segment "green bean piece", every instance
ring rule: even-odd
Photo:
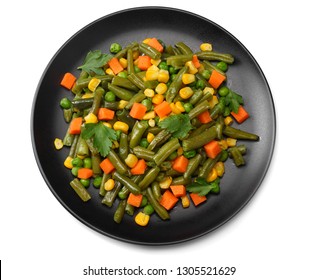
[[[218,116],[222,114],[225,108],[224,104],[221,102],[217,103],[211,110],[210,115],[212,119],[216,119]]]
[[[115,53],[115,57],[119,59],[126,56],[129,49],[133,50],[138,48],[138,44],[139,46],[138,42],[133,42],[129,44],[124,48],[116,54]]]
[[[186,170],[183,175],[185,179],[189,179],[196,170],[200,164],[203,158],[202,155],[199,154],[199,153],[194,156],[194,157],[190,159]]]
[[[134,214],[135,209],[134,206],[131,205],[127,203],[125,209],[125,214],[126,212],[129,216],[133,216]]]
[[[127,202],[126,198],[125,200],[121,200],[118,205],[113,218],[115,222],[119,224],[122,220],[124,215]]]
[[[151,168],[149,171],[147,171],[143,179],[139,184],[141,191],[146,189],[151,183],[155,181],[156,178],[160,171],[160,168],[156,166],[156,167]]]
[[[100,154],[99,153],[97,154],[93,154],[91,155],[92,163],[93,176],[95,177],[103,175],[102,174],[102,169],[100,168],[101,158]]]
[[[80,198],[85,202],[86,202],[92,198],[86,189],[79,180],[77,177],[70,182],[70,185]]]
[[[206,87],[210,87],[210,85],[208,81],[199,73],[195,73],[197,74],[195,75],[197,79],[196,86],[197,89],[197,83],[200,83],[201,85],[201,87],[198,87],[202,89]]]
[[[149,45],[144,43],[141,43],[139,46],[139,48],[140,52],[145,54],[151,57],[152,59],[157,60],[161,58],[161,53],[157,50]]]
[[[94,155],[99,154],[99,150],[95,147],[93,143],[93,139],[92,138],[89,138],[85,139],[85,140],[91,154]]]
[[[213,121],[210,122],[206,124],[203,124],[194,130],[190,133],[190,137],[193,137],[199,135],[204,131],[214,125],[215,122]]]
[[[190,183],[191,182],[191,178],[186,178],[183,176],[178,176],[180,177],[173,178],[172,183],[174,185],[186,185]]]
[[[217,132],[215,126],[212,126],[204,131],[199,135],[185,139],[182,143],[183,149],[185,151],[193,150],[199,148],[203,146],[211,141],[216,138],[217,134]]]
[[[179,148],[180,146],[179,140],[176,138],[174,138],[170,140],[165,144],[163,145],[153,157],[153,159],[157,165],[159,165],[169,157],[169,155]]]
[[[116,115],[119,120],[125,123],[129,126],[129,129],[132,129],[134,126],[136,122],[136,119],[132,118],[129,114],[127,110],[124,109],[116,111]]]
[[[148,126],[147,122],[143,121],[136,121],[136,122],[131,132],[129,147],[132,148],[136,147],[140,142],[144,133],[148,127]]]
[[[133,93],[132,92],[128,90],[117,86],[110,83],[108,83],[108,89],[116,95],[119,99],[128,101],[133,97]]]
[[[123,175],[130,175],[130,173],[129,169],[113,149],[110,149],[108,156],[107,156],[108,158],[111,162],[115,168],[117,172]]]
[[[191,120],[199,115],[203,112],[205,112],[205,111],[210,109],[210,105],[208,101],[206,100],[202,102],[195,106],[188,114],[188,115],[190,119]]]
[[[191,54],[180,54],[178,55],[170,56],[166,58],[167,65],[172,66],[176,68],[180,68],[184,67],[185,63],[188,61],[192,60],[193,55]]]
[[[158,146],[169,139],[171,136],[171,134],[165,129],[163,130],[162,130],[156,135],[147,148],[147,149],[152,150],[153,150]]]
[[[192,96],[190,97],[189,102],[190,103],[193,105],[194,105],[200,101],[203,96],[203,91],[201,89],[197,89],[199,90],[196,90]]]
[[[193,52],[188,45],[187,45],[183,42],[179,42],[174,45],[179,49],[181,53],[185,55],[189,55],[193,54]]]
[[[158,201],[160,201],[162,195],[161,194],[161,189],[159,183],[160,182],[154,181],[151,185],[152,192],[154,196],[154,198]]]
[[[207,158],[207,159],[203,164],[202,168],[200,169],[198,173],[198,177],[205,178],[207,178],[208,175],[216,163],[218,162],[221,155],[221,153],[219,153],[214,159],[212,158]]]
[[[132,49],[128,49],[127,52],[127,72],[129,75],[133,73],[135,73],[134,64],[133,53]]]
[[[107,205],[105,206],[111,207],[113,204],[122,186],[120,182],[116,181],[115,182],[114,188],[110,191],[106,191],[106,192],[102,200],[102,204]]]
[[[128,177],[119,173],[120,172],[115,171],[113,174],[113,178],[118,181],[129,189],[130,192],[136,195],[140,194],[141,192],[139,186],[135,183]]]
[[[202,60],[215,61],[223,61],[229,64],[232,64],[234,61],[234,57],[230,54],[221,53],[210,51],[202,51],[197,53],[196,52],[197,57]]]
[[[119,148],[119,156],[123,162],[126,159],[129,153],[128,140],[128,135],[124,133],[121,133],[120,137]]]
[[[129,101],[127,105],[126,104],[125,109],[130,110],[132,107],[134,103],[142,103],[140,102],[146,98],[146,97],[143,92],[144,91],[140,91],[134,95]]]
[[[86,71],[82,70],[78,78],[72,88],[71,91],[76,95],[81,93],[83,88],[79,86],[78,87],[78,83],[80,83],[80,81],[89,77],[89,75]]]
[[[118,76],[114,76],[112,80],[111,84],[122,88],[128,89],[128,90],[136,92],[139,91],[139,88],[130,81],[129,79]]]
[[[209,92],[207,92],[204,94],[203,95],[201,99],[200,99],[196,105],[197,106],[205,101],[209,101],[211,100],[213,95],[212,93],[208,91]]]
[[[120,191],[119,190],[118,197],[121,199],[126,199],[130,193],[129,189],[125,186],[123,186]]]
[[[119,103],[117,102],[110,102],[104,101],[102,105],[102,107],[107,108],[113,110],[117,110],[119,105]]]
[[[231,147],[229,153],[231,158],[233,158],[234,164],[238,167],[244,165],[245,165],[245,161],[242,155],[242,154],[237,147]]]
[[[74,158],[76,157],[76,150],[79,137],[79,134],[76,134],[73,139],[73,141],[70,147],[69,153],[69,157]]]
[[[214,69],[215,70],[221,74],[225,76],[226,76],[226,73],[220,69],[215,65],[214,65],[208,61],[206,60],[205,59],[202,63],[202,64],[207,71],[208,69],[211,73]]]
[[[162,220],[166,220],[170,218],[168,211],[161,205],[160,205],[158,201],[155,197],[153,193],[152,188],[147,188],[145,194],[149,202],[153,207],[155,211]]]
[[[248,140],[257,141],[259,140],[259,136],[255,134],[245,131],[235,128],[231,126],[225,126],[225,128],[223,130],[223,134],[229,137],[234,138],[240,140]]]
[[[71,108],[67,109],[63,109],[63,112],[64,120],[68,123],[71,121],[73,113],[73,109]]]
[[[103,173],[102,178],[101,185],[99,189],[99,195],[103,197],[105,196],[106,192],[106,191],[104,187],[105,182],[109,179],[111,178],[111,174],[109,174]]]
[[[89,149],[87,144],[85,140],[80,136],[78,140],[76,151],[76,156],[85,157],[89,155]]]
[[[180,69],[176,76],[170,85],[166,93],[166,101],[169,103],[173,102],[173,101],[180,89],[182,85],[182,78],[183,74],[187,72],[188,68],[189,67],[185,66],[181,69]]]
[[[153,160],[153,157],[155,154],[156,153],[146,148],[139,146],[137,146],[133,148],[133,153],[138,157],[136,158],[147,160],[145,161],[149,161]]]
[[[92,114],[97,115],[99,110],[102,99],[105,93],[105,90],[101,87],[97,87],[97,88],[94,93],[94,98],[92,106],[90,110],[90,113],[94,113]]]
[[[145,90],[146,89],[144,81],[142,80],[140,76],[134,73],[130,73],[132,74],[128,75],[128,80],[132,83],[137,87],[142,90]]]
[[[68,128],[63,139],[63,145],[66,146],[70,147],[72,145],[74,138],[74,134],[70,134],[69,132],[69,128]]]
[[[72,104],[73,108],[75,108],[79,110],[83,110],[91,107],[93,103],[94,99],[95,98],[86,98],[82,99],[76,99],[72,100]]]

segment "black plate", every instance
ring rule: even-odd
[[[31,123],[31,129],[34,153],[41,173],[50,189],[62,205],[78,219],[86,225],[98,232],[117,239],[134,243],[155,245],[176,243],[192,239],[203,235],[215,229],[233,217],[252,197],[260,185],[268,169],[273,151],[275,139],[275,113],[273,101],[268,84],[258,64],[245,47],[234,37],[220,26],[205,18],[182,10],[160,7],[143,7],[118,12],[104,17],[86,26],[67,41],[58,51],[49,63],[39,83],[34,99]],[[113,42],[118,42],[125,45],[132,41],[140,41],[148,37],[159,37],[168,45],[182,40],[197,51],[201,43],[206,41],[211,42],[216,51],[233,54],[236,59],[234,64],[228,72],[228,83],[230,87],[244,97],[246,107],[251,115],[250,119],[239,127],[260,135],[260,141],[255,143],[246,143],[248,147],[248,152],[246,156],[247,166],[237,169],[229,160],[226,164],[226,173],[221,182],[221,193],[217,196],[209,196],[208,201],[197,208],[192,206],[186,210],[179,206],[172,210],[170,222],[162,221],[154,214],[149,225],[144,228],[137,226],[132,218],[127,215],[120,225],[113,222],[114,207],[110,209],[102,205],[97,191],[90,187],[93,198],[87,203],[83,203],[76,195],[69,185],[72,177],[69,171],[63,166],[63,162],[67,155],[67,149],[58,152],[54,149],[53,140],[57,137],[62,138],[67,128],[59,104],[61,97],[68,94],[59,84],[64,73],[69,71],[78,74],[77,66],[81,64],[88,51],[98,49],[108,52],[109,45]]]

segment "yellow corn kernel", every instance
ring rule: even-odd
[[[215,171],[216,169],[217,176],[222,177],[225,171],[225,166],[223,162],[217,162],[214,167]]]
[[[142,42],[146,44],[151,40],[151,38],[147,38],[142,41]]]
[[[124,100],[120,100],[118,105],[118,109],[124,109],[127,104],[128,104],[128,101]]]
[[[159,59],[156,60],[152,59],[151,60],[151,64],[156,65],[154,66],[158,66],[160,64],[161,60]]]
[[[196,74],[198,71],[199,70],[195,67],[193,62],[192,61],[188,61],[184,64],[188,67],[188,72],[191,74]]]
[[[127,158],[125,160],[126,165],[131,168],[132,168],[137,164],[138,160],[138,158],[133,154],[128,154]]]
[[[176,108],[181,112],[185,112],[185,109],[182,102],[178,101],[175,103]]]
[[[217,172],[215,168],[212,168],[212,169],[207,176],[206,180],[207,182],[211,182],[213,181],[218,177]]]
[[[221,149],[226,150],[228,147],[227,141],[225,139],[221,139],[223,140],[218,141],[219,145],[220,145]]]
[[[94,97],[94,94],[92,93],[88,93],[90,92],[83,94],[81,98],[83,99],[92,98]]]
[[[190,200],[187,195],[185,195],[181,197],[181,201],[183,209],[184,208],[188,208],[190,205]]]
[[[104,188],[106,191],[110,191],[114,188],[115,184],[114,180],[112,179],[108,179],[104,184]]]
[[[150,127],[155,127],[156,124],[154,119],[152,118],[153,119],[149,119],[148,123]]]
[[[204,95],[205,94],[209,92],[213,95],[215,94],[215,89],[211,87],[205,87],[203,91]]]
[[[184,73],[182,76],[182,82],[185,84],[190,84],[196,81],[194,80],[196,79],[194,74]]]
[[[213,95],[211,100],[209,102],[211,108],[212,108],[217,104],[218,104],[219,101],[216,95]]]
[[[148,225],[150,218],[150,216],[142,212],[139,212],[135,217],[135,222],[140,226],[144,226]]]
[[[148,133],[147,136],[147,140],[150,144],[152,142],[155,137],[156,136],[152,133]]]
[[[133,60],[136,60],[139,56],[139,51],[137,50],[133,51],[132,54]]]
[[[119,61],[121,65],[124,69],[127,68],[128,62],[127,63],[127,59],[124,58],[120,58]]]
[[[200,50],[203,51],[212,51],[212,44],[208,43],[202,43],[200,46]]]
[[[148,97],[152,98],[155,94],[154,90],[149,88],[146,88],[144,91],[144,95]]]
[[[103,124],[109,128],[112,128],[112,125],[108,122],[103,122]]]
[[[170,186],[172,182],[172,177],[170,176],[166,177],[165,179],[160,182],[159,183],[161,189],[168,189]]]
[[[65,159],[64,164],[64,166],[69,169],[72,169],[73,167],[72,162],[73,158],[69,156]]]
[[[231,147],[236,146],[237,140],[237,139],[232,138],[228,137],[226,140],[228,146]]]
[[[164,100],[164,95],[158,94],[156,94],[152,99],[152,103],[157,105],[162,103]]]
[[[180,146],[177,150],[177,155],[180,156],[183,154],[183,148],[181,147]]]
[[[156,117],[156,115],[155,111],[151,111],[149,112],[148,112],[144,115],[143,120],[148,120],[152,119]]]
[[[150,81],[153,80],[157,80],[158,78],[159,72],[159,68],[157,66],[153,65],[149,67],[146,72],[145,76],[146,80]]]
[[[54,143],[55,149],[59,150],[63,148],[63,143],[62,139],[56,138],[55,137]]]
[[[161,69],[159,71],[158,77],[158,81],[163,83],[167,83],[170,77],[169,76],[169,72],[167,70]]]
[[[157,94],[165,94],[168,88],[166,84],[161,82],[162,83],[160,83],[156,86],[155,91]]]
[[[115,75],[111,68],[107,68],[105,71],[106,74],[111,75]]]
[[[96,88],[97,88],[101,81],[101,80],[94,77],[89,81],[88,85],[88,89],[93,92],[94,92]]]
[[[194,91],[189,87],[185,87],[181,89],[180,89],[179,93],[180,97],[184,99],[188,99],[193,95]]]
[[[170,107],[173,113],[176,114],[181,114],[182,112],[178,109],[174,103],[170,103]]]
[[[97,123],[98,121],[98,119],[96,115],[92,113],[90,113],[85,117],[84,118],[86,123]]]
[[[128,124],[125,123],[121,121],[116,121],[113,126],[113,129],[117,131],[118,130],[123,131],[121,132],[127,133],[129,129],[129,128]]]
[[[232,124],[233,122],[233,121],[232,117],[228,116],[224,119],[225,126],[226,124],[227,126]]]

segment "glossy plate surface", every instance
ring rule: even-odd
[[[233,36],[220,26],[205,18],[189,12],[175,9],[159,7],[144,7],[121,11],[101,18],[85,27],[69,39],[58,51],[49,63],[40,80],[34,99],[32,111],[31,130],[34,153],[43,178],[56,198],[69,212],[86,225],[100,233],[124,241],[141,244],[156,245],[177,243],[193,239],[210,232],[229,220],[250,200],[260,185],[268,169],[274,148],[276,127],[274,106],[272,96],[266,80],[258,64],[245,47]],[[198,51],[199,45],[203,42],[212,42],[215,51],[234,54],[235,62],[228,72],[228,84],[230,88],[243,96],[247,109],[251,116],[240,128],[260,135],[260,142],[246,142],[249,151],[245,157],[247,165],[239,169],[234,166],[231,160],[226,161],[226,174],[221,181],[221,193],[216,196],[209,196],[207,202],[196,208],[192,205],[186,210],[179,204],[171,211],[171,221],[161,221],[156,215],[152,216],[150,223],[147,227],[143,228],[136,225],[133,218],[126,215],[120,225],[113,222],[113,215],[116,204],[111,209],[103,205],[97,191],[91,186],[89,190],[93,198],[87,203],[83,203],[76,195],[69,185],[73,175],[63,166],[63,161],[67,157],[68,149],[64,149],[58,152],[54,148],[53,142],[56,136],[62,139],[67,128],[59,103],[62,96],[72,96],[58,84],[65,72],[72,72],[78,74],[77,66],[81,65],[87,53],[91,50],[99,49],[108,53],[108,48],[112,42],[118,42],[124,46],[133,41],[140,41],[148,37],[160,37],[167,45],[182,41],[188,44],[194,51]]]

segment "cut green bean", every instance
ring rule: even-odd
[[[234,57],[230,54],[221,53],[210,51],[203,51],[196,53],[196,54],[199,59],[211,61],[223,61],[229,64],[232,64],[234,61]]]
[[[153,156],[153,159],[157,165],[159,165],[165,160],[169,157],[170,153],[171,154],[180,147],[180,144],[178,139],[177,138],[173,138],[161,147],[157,153]]]
[[[139,146],[137,146],[133,148],[133,153],[140,159],[146,159],[144,160],[149,161],[153,160],[153,157],[155,154],[156,153],[146,148]]]
[[[70,185],[77,194],[82,200],[82,201],[86,202],[91,199],[91,197],[87,190],[81,183],[77,177],[70,182]]]
[[[123,175],[116,171],[113,174],[113,178],[118,181],[129,189],[130,192],[136,195],[137,195],[141,193],[141,191],[138,185],[135,183],[128,177]]]
[[[187,66],[184,66],[176,75],[174,79],[170,85],[166,93],[166,101],[169,103],[173,102],[173,101],[175,97],[178,93],[182,85],[182,78],[183,74],[187,72],[188,68]]]
[[[147,188],[151,183],[155,181],[156,178],[160,171],[160,168],[156,166],[156,167],[151,168],[145,175],[143,179],[139,184],[140,189],[143,190]]]
[[[212,126],[204,131],[199,135],[185,139],[184,141],[183,139],[183,150],[186,151],[193,150],[199,148],[203,146],[211,141],[216,138],[217,134],[217,132],[215,126]]]
[[[114,76],[111,83],[112,85],[116,86],[132,91],[136,92],[140,89],[137,86],[132,83],[129,79],[118,76]]]
[[[231,126],[225,126],[224,131],[223,129],[223,134],[229,137],[242,140],[248,140],[257,141],[259,140],[259,136],[255,134],[238,129],[235,128]]]
[[[168,211],[161,205],[159,203],[156,199],[152,191],[152,188],[147,188],[145,194],[148,200],[153,207],[155,211],[163,221],[164,220],[170,219],[170,217]]]
[[[136,121],[136,122],[133,128],[131,133],[129,147],[132,148],[133,148],[139,145],[140,142],[144,133],[148,127],[148,126],[147,122],[143,121]]]
[[[151,57],[152,59],[156,60],[160,59],[161,55],[161,53],[157,50],[149,45],[145,44],[146,43],[141,43],[139,46],[140,52],[141,52]]]
[[[122,186],[120,182],[118,181],[116,181],[114,187],[111,191],[106,191],[106,192],[102,200],[102,204],[107,205],[105,206],[111,207],[113,204]]]
[[[113,218],[116,223],[121,223],[122,220],[124,215],[127,202],[127,200],[121,200],[118,205]]]
[[[127,166],[123,162],[117,154],[113,149],[110,149],[108,156],[108,158],[111,162],[115,168],[117,172],[123,175],[130,175],[130,172]]]
[[[118,98],[122,100],[129,101],[133,96],[133,92],[131,92],[131,91],[117,86],[110,83],[108,83],[108,89],[114,93]]]

